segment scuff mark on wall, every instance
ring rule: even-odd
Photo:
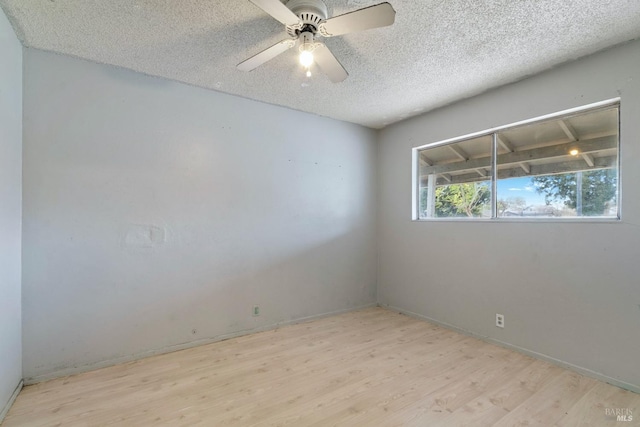
[[[166,233],[164,228],[159,226],[142,224],[130,224],[127,228],[123,241],[123,246],[127,248],[152,248],[160,246],[166,242]]]

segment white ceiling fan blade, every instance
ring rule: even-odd
[[[326,74],[333,83],[338,83],[343,81],[348,77],[348,73],[327,47],[323,44],[319,43],[313,52],[314,58],[315,61],[322,71],[322,72]]]
[[[251,57],[237,65],[237,68],[242,71],[251,71],[264,63],[274,58],[280,54],[286,51],[295,45],[295,40],[291,39],[285,39],[274,45]]]
[[[396,13],[391,4],[385,2],[380,4],[361,9],[329,19],[319,25],[319,31],[323,36],[328,37],[366,30],[390,25],[394,23]]]
[[[279,0],[250,0],[253,4],[260,8],[277,20],[285,25],[294,25],[299,23],[299,18]]]

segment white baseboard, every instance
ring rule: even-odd
[[[130,355],[114,358],[92,363],[74,366],[39,375],[28,377],[24,379],[24,384],[29,385],[57,378],[94,370],[124,363],[156,355],[163,354],[195,347],[234,338],[241,336],[275,329],[285,326],[302,323],[327,317],[377,306],[377,303],[371,303],[362,306],[324,313],[271,324],[212,337],[175,345],[164,347]]]
[[[639,394],[640,394],[640,386],[625,382],[568,362],[515,345],[475,333],[429,317],[393,306],[378,304],[382,308],[394,311],[435,324],[454,331],[487,342],[533,357],[576,372],[581,374]]]
[[[15,401],[18,395],[22,389],[24,383],[21,379],[10,398],[6,404],[0,412],[0,423],[1,425],[8,412],[11,407]]]

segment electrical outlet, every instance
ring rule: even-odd
[[[496,314],[496,326],[504,329],[505,321],[504,315],[500,314]]]
[[[256,306],[253,306],[253,310],[252,313],[254,317],[259,316],[260,316],[260,307],[258,305],[254,305]]]

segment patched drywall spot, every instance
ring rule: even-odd
[[[130,248],[152,248],[157,247],[165,243],[166,239],[166,234],[164,228],[153,225],[130,224],[127,228],[124,239],[124,246]]]

